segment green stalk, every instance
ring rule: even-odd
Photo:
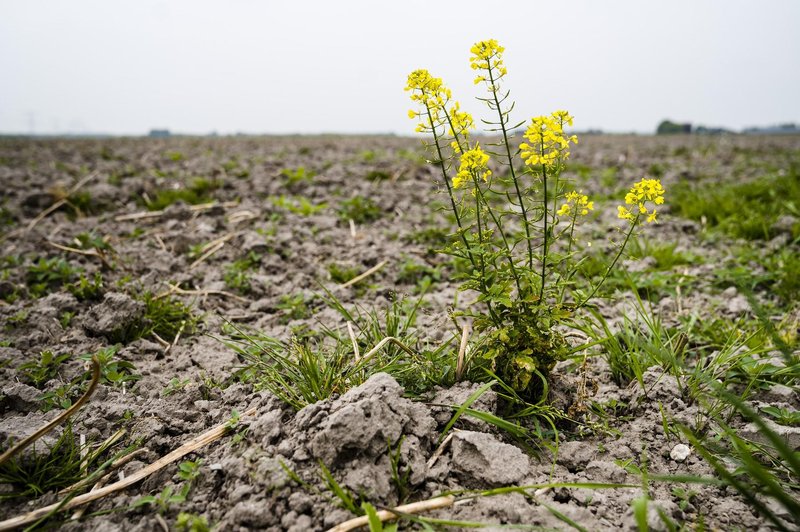
[[[447,174],[442,153],[438,134],[434,125],[430,107],[426,104],[426,110],[433,134],[438,157],[439,164],[448,193],[459,230],[459,234],[464,245],[467,251],[470,262],[474,268],[478,268],[470,246],[464,234],[464,230],[454,197],[451,184]],[[480,258],[481,284],[482,292],[486,294],[487,290],[485,276],[485,263],[482,252]],[[486,302],[489,313],[496,325],[500,325],[501,321],[494,310],[491,301],[487,300]],[[479,205],[476,212],[477,219],[479,242],[482,246],[482,232]],[[452,122],[445,107],[443,111],[455,135],[455,130],[452,126]]]
[[[588,297],[582,302],[576,306],[576,309],[580,308],[590,301],[600,287],[606,280],[611,271],[621,256],[640,218],[641,214],[637,213],[636,217],[631,224],[629,231],[627,233],[624,241],[620,247],[618,252],[602,278],[598,284],[594,288]]]
[[[556,217],[558,194],[559,196],[559,179],[563,161],[561,155],[561,151],[559,151],[558,164],[557,170],[555,174],[554,194],[552,216],[552,224],[555,225]],[[563,118],[560,121],[560,126],[563,134],[564,123]]]
[[[473,180],[477,191],[476,198],[476,205],[479,197],[483,203],[487,205],[487,209],[500,234],[506,250],[506,254],[510,267],[520,298],[524,305],[525,303],[522,292],[519,276],[516,269],[511,251],[500,221],[495,214],[489,205],[484,194],[479,185],[479,179],[473,172]]]
[[[576,221],[578,214],[577,205],[574,205],[575,209],[572,219],[569,235],[569,241],[568,245],[567,256],[570,255],[573,242],[574,226],[575,228]]]
[[[543,205],[544,209],[543,220],[543,239],[544,237],[541,271],[541,282],[539,298],[540,306],[542,303],[544,298],[544,294],[546,274],[546,266],[548,250],[548,236],[547,231],[548,227],[547,220],[548,216],[547,211],[547,178],[546,165],[542,162],[543,190]],[[540,148],[541,157],[543,157],[544,153],[543,141]]]
[[[533,260],[533,251],[527,212],[519,186],[511,154],[504,115],[500,108],[500,103],[497,96],[497,88],[494,83],[493,70],[490,63],[488,63],[489,80],[492,88],[493,97],[500,121],[500,124],[507,156],[509,168],[523,217],[528,251],[528,268],[532,270]],[[522,294],[520,296],[522,300]]]
[[[426,102],[426,110],[431,127],[437,152],[438,160],[443,179],[446,185],[452,208],[459,230],[459,234],[467,250],[471,264],[475,267],[477,267],[470,248],[465,237],[462,223],[449,179],[447,173],[437,131],[433,124],[433,120],[430,108],[429,108]],[[447,114],[445,109],[445,114]]]
[[[569,261],[570,260],[571,250],[573,243],[574,227],[575,229],[576,222],[578,215],[577,205],[573,206],[576,207],[573,214],[571,224],[569,231],[569,238],[568,247],[566,255],[566,260]],[[561,293],[559,297],[559,303],[563,303],[564,296],[566,289],[566,285],[562,285],[562,289]],[[567,273],[569,273],[565,271],[565,278]]]

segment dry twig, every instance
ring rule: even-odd
[[[397,519],[400,514],[415,514],[451,506],[457,501],[453,495],[448,495],[427,500],[399,506],[394,509],[398,514],[394,513],[390,510],[383,510],[376,512],[381,522]],[[369,524],[369,520],[368,516],[361,516],[339,524],[327,532],[346,532]]]
[[[383,268],[387,263],[386,259],[366,271],[343,284],[339,285],[340,288],[346,288],[356,283],[373,274]]]
[[[412,356],[416,356],[416,353],[404,344],[394,337],[387,337],[382,340],[359,360],[360,363],[364,363],[367,361],[389,342],[393,343],[399,347]]]
[[[162,216],[167,212],[166,208],[165,210],[153,211],[148,211],[126,214],[117,216],[113,219],[118,222],[125,221],[133,221],[145,219],[157,218]],[[239,204],[234,201],[232,202],[222,202],[224,203],[213,202],[197,205],[191,205],[188,210],[193,213],[199,213],[220,206],[223,208],[230,208]]]
[[[355,223],[353,219],[352,218],[348,220],[349,224],[350,232],[353,243],[355,243],[357,235],[357,232]]]
[[[352,326],[352,323],[348,320],[347,325],[348,333],[352,343],[354,352],[354,359],[356,363],[361,359],[360,355],[357,339]]]
[[[189,266],[189,270],[191,270],[215,253],[224,247],[225,243],[236,235],[236,233],[230,233],[212,241],[203,246],[203,254],[198,258]]]
[[[174,338],[171,344],[165,349],[164,354],[165,355],[169,353],[172,350],[179,340],[181,335],[185,328],[186,322],[185,320],[182,320],[179,329]]]
[[[444,440],[437,448],[430,458],[427,463],[427,469],[430,470],[438,459],[443,453],[447,446],[453,438],[455,432],[449,433]],[[454,431],[458,431],[458,429],[453,429]]]
[[[100,260],[104,267],[110,270],[115,270],[114,266],[110,263],[103,253],[95,249],[85,250],[62,245],[48,240],[49,245],[60,250],[82,255],[96,257]]]

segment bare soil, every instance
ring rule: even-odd
[[[237,412],[256,408],[256,414],[239,422],[248,429],[239,442],[227,437],[189,456],[203,463],[187,501],[172,505],[160,518],[153,507],[129,508],[141,497],[181,483],[174,463],[136,485],[92,504],[84,520],[60,524],[62,530],[158,530],[162,521],[172,525],[180,511],[203,515],[220,530],[324,530],[352,517],[326,490],[319,474],[322,461],[340,484],[382,508],[429,498],[448,491],[558,482],[627,483],[640,486],[642,480],[619,465],[620,461],[646,462],[651,474],[712,476],[712,469],[694,452],[680,456],[681,437],[664,432],[664,415],[692,427],[704,418],[700,405],[687,403],[674,379],[656,367],[645,372],[646,396],[637,382],[619,388],[601,356],[557,366],[553,376],[553,400],[566,409],[576,403],[579,387],[589,382],[590,401],[621,405],[617,416],[602,421],[588,414],[583,423],[562,426],[557,453],[543,445],[531,456],[495,427],[464,417],[438,459],[430,462],[453,410],[433,405],[462,403],[477,386],[466,382],[412,401],[392,377],[380,373],[358,388],[295,412],[276,398],[234,378],[243,361],[218,340],[225,320],[249,326],[284,340],[305,330],[344,326],[339,316],[317,299],[321,283],[332,288],[330,264],[363,272],[386,260],[386,265],[353,288],[333,288],[342,301],[382,309],[395,298],[414,295],[416,283],[400,274],[406,261],[434,268],[448,261],[414,236],[422,229],[447,226],[434,170],[422,160],[419,139],[333,136],[315,138],[0,140],[0,180],[5,208],[13,221],[2,238],[2,255],[22,257],[22,264],[0,283],[0,291],[21,290],[17,301],[0,305],[0,384],[0,446],[25,436],[58,413],[40,411],[42,391],[20,381],[18,366],[46,350],[73,355],[44,390],[53,389],[85,370],[79,356],[112,345],[104,334],[131,319],[134,292],[165,293],[172,285],[208,293],[175,294],[203,317],[198,334],[183,336],[169,349],[150,336],[124,345],[118,353],[143,378],[127,387],[102,386],[74,420],[74,431],[98,442],[124,426],[126,442],[138,442],[144,451],[121,472],[127,476]],[[772,148],[800,150],[799,137],[671,137],[584,136],[574,152],[574,162],[592,169],[586,180],[572,173],[585,193],[603,193],[602,172],[613,167],[621,191],[656,164],[664,166],[663,185],[707,175],[746,179],[770,162]],[[479,498],[426,514],[436,518],[569,529],[557,512],[588,530],[636,529],[631,502],[642,494],[642,487],[609,489],[559,488]],[[678,267],[695,282],[691,291],[663,296],[652,304],[664,322],[677,324],[682,316],[751,318],[748,301],[734,291],[714,287],[714,266],[730,259],[726,244],[702,238],[699,223],[671,217],[665,208],[660,226],[646,228],[651,238],[678,242],[680,249],[704,255],[704,264]],[[730,489],[700,485],[684,486],[697,492],[686,505],[673,493],[674,484],[651,483],[651,527],[663,529],[656,507],[679,522],[702,522],[712,530],[769,530],[769,526]],[[24,269],[34,258],[59,256],[89,274],[103,273],[105,299],[81,302],[61,287],[38,299],[25,294]],[[429,289],[417,326],[429,342],[441,342],[455,335],[448,314],[458,286],[445,274]],[[141,200],[165,189],[182,187],[196,177],[219,182],[208,194],[215,206],[196,208],[178,201],[152,217],[126,217],[147,211]],[[75,235],[90,231],[108,238],[116,268],[108,269],[95,257],[62,250],[52,244],[74,248]],[[616,200],[596,201],[599,214],[586,229],[586,237],[603,248],[614,236]],[[67,205],[29,226],[64,191],[89,174],[94,176],[79,190],[91,194],[91,211],[77,213]],[[352,225],[336,213],[342,201],[357,196],[371,198],[381,210],[378,220]],[[250,292],[238,292],[224,283],[226,268],[252,251],[261,261],[250,273]],[[614,323],[634,315],[631,295],[620,293],[599,303],[600,311]],[[753,397],[754,403],[799,408],[796,391],[777,387]],[[402,470],[410,471],[405,501],[392,481],[389,443],[400,446]],[[0,519],[6,519],[57,500],[52,493],[34,501],[8,501],[0,504]],[[311,215],[291,212],[271,199],[283,195],[328,205]],[[295,320],[280,308],[284,297],[299,294],[309,300],[310,315]],[[219,251],[193,266],[192,248],[228,236]],[[301,167],[316,173],[313,179],[291,182],[281,171]],[[497,413],[497,397],[490,391],[476,405]],[[174,377],[189,384],[167,396],[164,391]],[[305,488],[288,477],[287,467],[315,489]],[[626,261],[623,268],[646,268],[642,261]],[[60,323],[65,311],[74,315],[68,324]]]

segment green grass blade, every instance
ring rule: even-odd
[[[492,380],[480,387],[468,397],[466,401],[458,408],[451,419],[445,427],[439,438],[438,442],[441,443],[446,435],[456,422],[466,411],[472,403],[473,403],[482,395],[498,382],[497,380]]]

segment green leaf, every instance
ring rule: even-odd
[[[368,517],[369,529],[370,532],[383,532],[384,530],[383,524],[378,515],[376,510],[374,506],[366,501],[362,503],[361,507],[364,511]]]

